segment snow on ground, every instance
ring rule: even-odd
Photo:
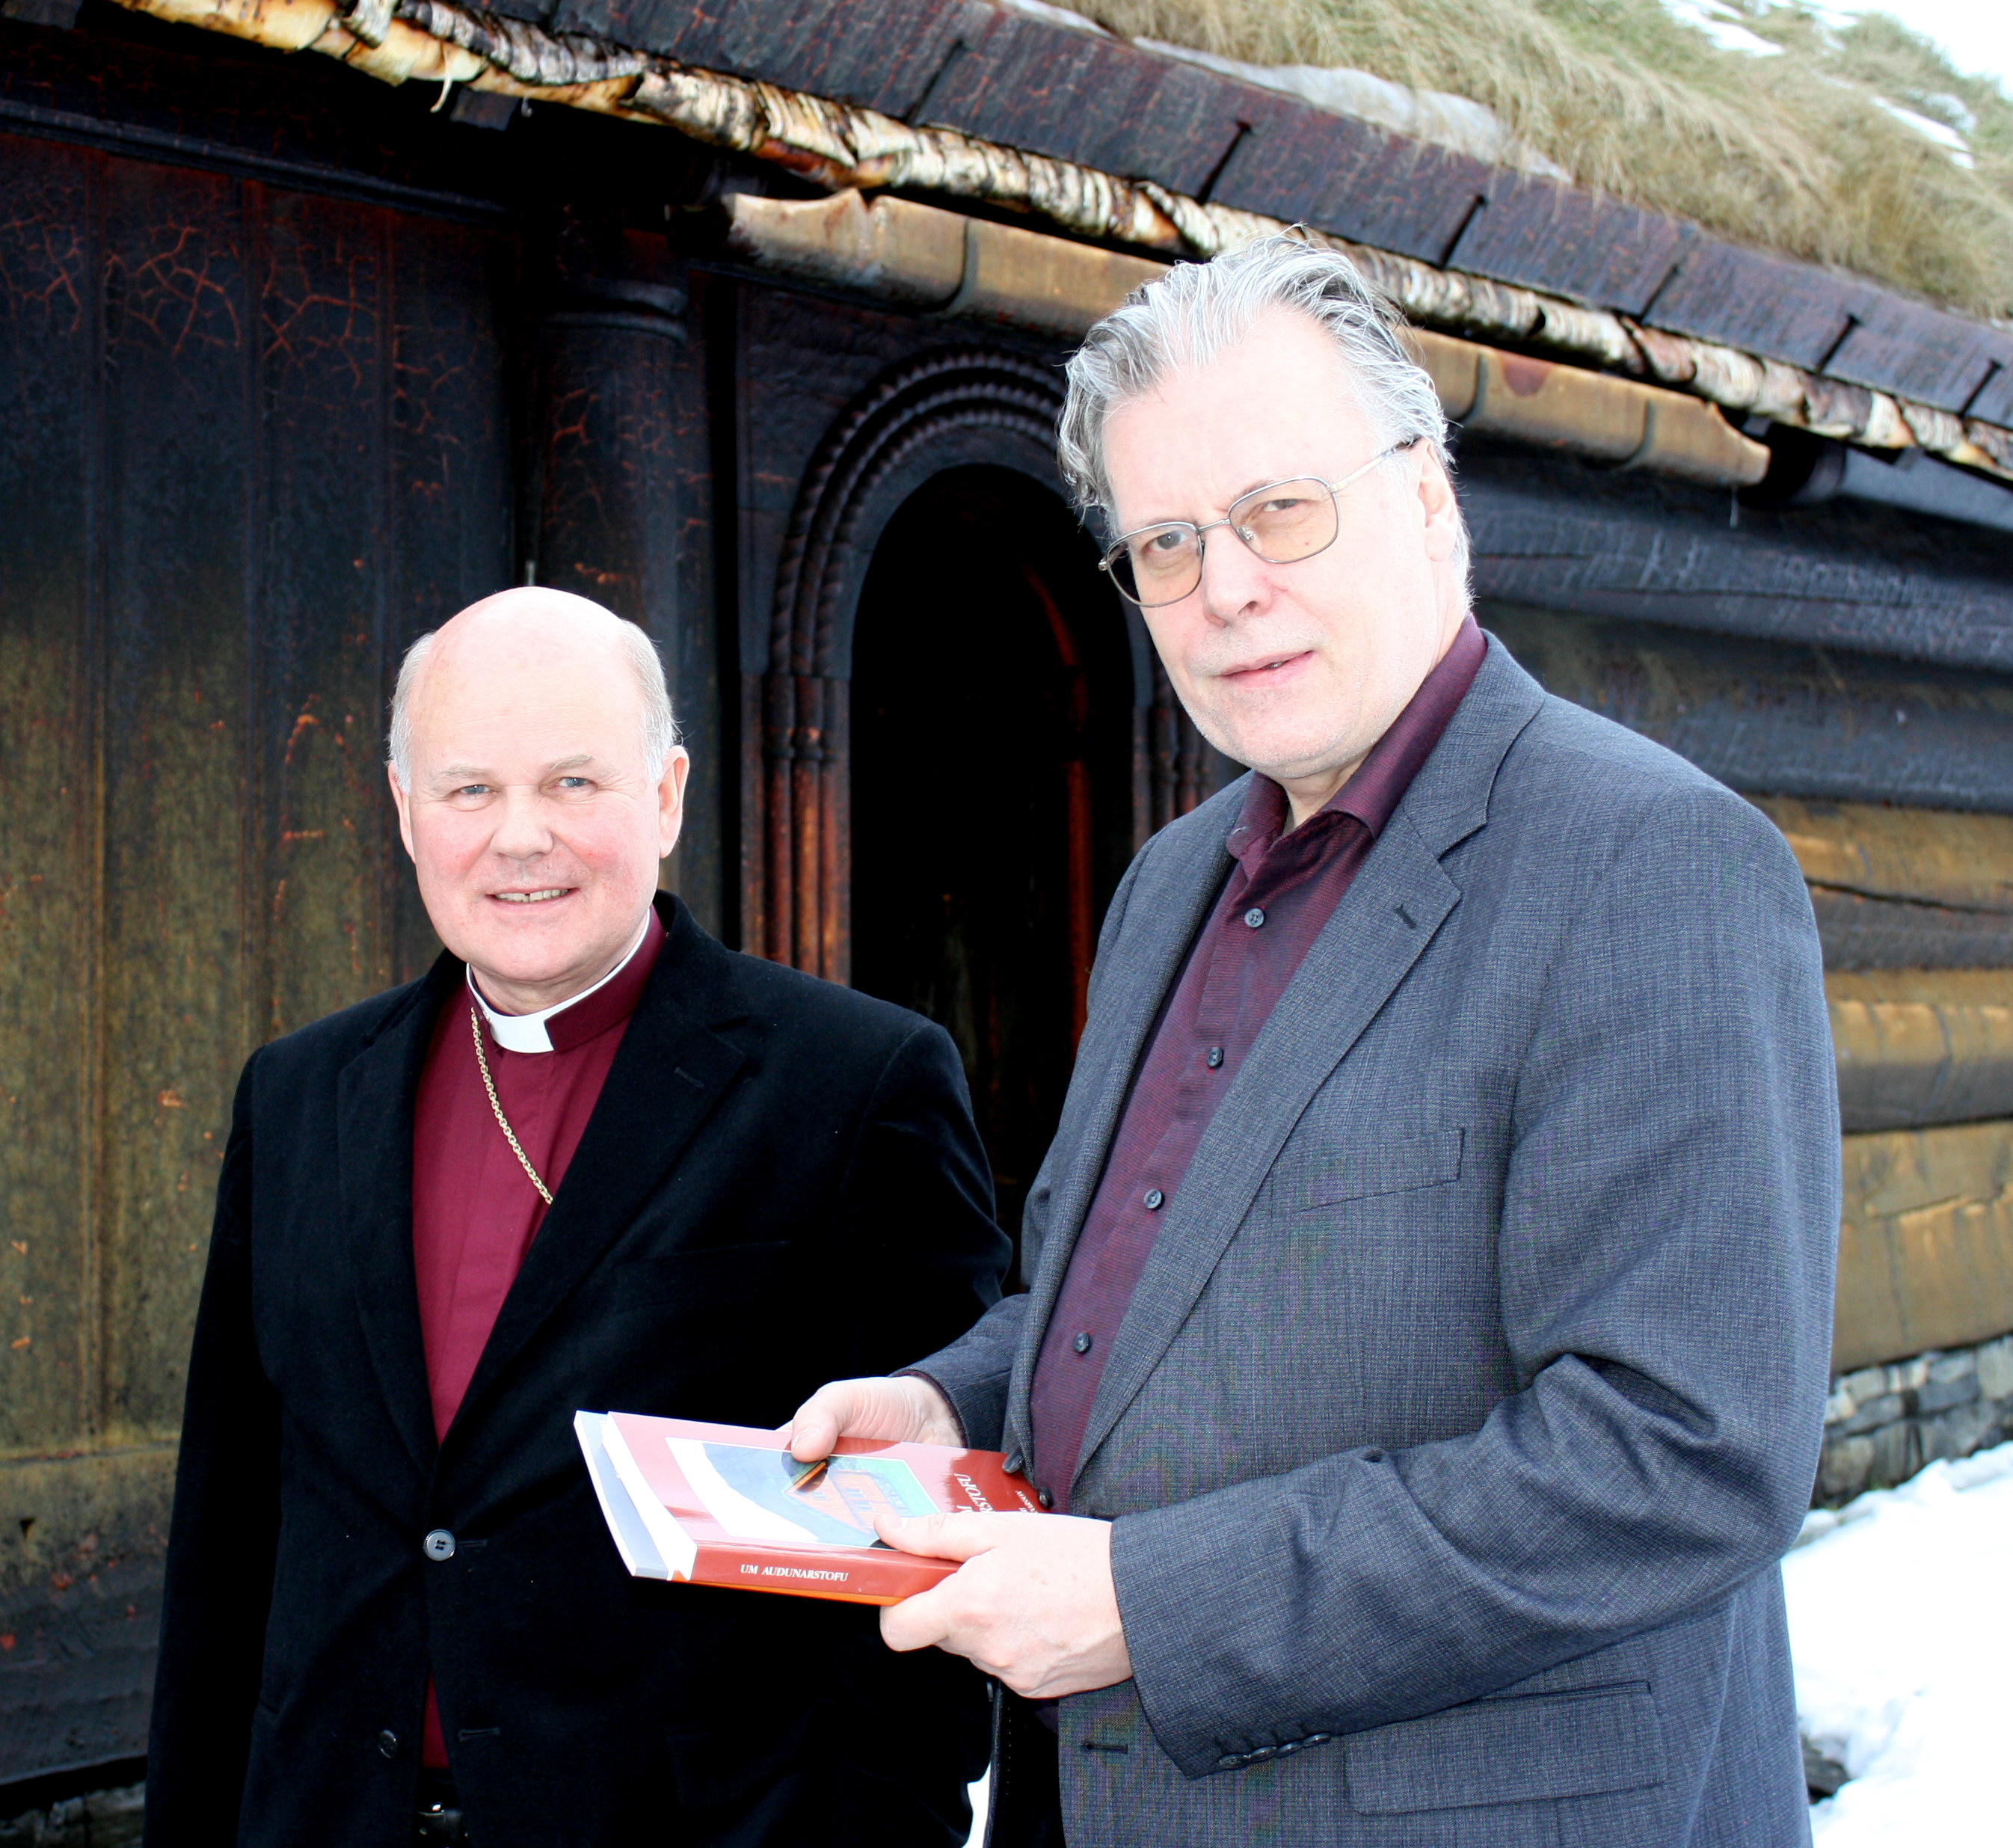
[[[2013,1837],[2004,1770],[2013,1742],[2013,1442],[1962,1460],[1934,1462],[1900,1489],[1865,1494],[1840,1512],[1814,1512],[1783,1567],[1804,1735],[1847,1770],[1851,1781],[1811,1812],[1816,1848],[2005,1848]],[[986,1785],[973,1785],[974,1847],[983,1841]]]
[[[1837,1514],[1813,1513],[1784,1566],[1800,1723],[1806,1738],[1844,1767],[1852,1779],[1811,1813],[1818,1848],[2003,1848],[2013,1836],[2004,1775],[2013,1736],[2013,1442],[1965,1460],[1933,1463],[1898,1489],[1868,1492]]]

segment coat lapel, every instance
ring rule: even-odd
[[[436,1449],[415,1278],[412,1242],[413,1125],[415,1104],[434,1024],[443,999],[462,978],[463,964],[444,953],[410,1000],[341,1071],[338,1079],[338,1181],[355,1295],[372,1362],[395,1424],[420,1471],[431,1471]]]
[[[744,1053],[712,1030],[745,1013],[726,952],[705,935],[676,900],[660,899],[667,936],[643,995],[628,1025],[581,1141],[500,1311],[456,1417],[457,1424],[470,1414],[552,1314],[635,1219],[745,1060]]]
[[[1539,711],[1543,695],[1493,640],[1470,692],[1278,1002],[1200,1145],[1117,1332],[1078,1455],[1077,1477],[1151,1374],[1202,1293],[1303,1110],[1396,989],[1461,900],[1460,888],[1439,863],[1450,848],[1485,824],[1493,778],[1515,737]],[[1024,1344],[1014,1404],[1023,1409],[1047,1308],[1031,1304],[1034,1349]],[[1057,1274],[1046,1300],[1051,1308],[1061,1279]]]
[[[1134,918],[1142,920],[1135,963],[1113,967],[1085,1028],[1072,1075],[1071,1103],[1084,1099],[1085,1119],[1053,1185],[1046,1239],[1032,1279],[1010,1396],[1010,1417],[1024,1442],[1029,1423],[1025,1414],[1032,1367],[1077,1239],[1099,1179],[1146,1038],[1171,988],[1179,978],[1191,943],[1216,899],[1231,863],[1225,842],[1237,816],[1248,778],[1241,778],[1198,810],[1187,836],[1160,865],[1146,864],[1129,898],[1121,942],[1132,932]]]

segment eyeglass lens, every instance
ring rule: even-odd
[[[1232,504],[1226,523],[1243,543],[1264,562],[1285,565],[1312,556],[1334,542],[1338,531],[1335,498],[1325,481],[1308,478],[1269,485]],[[1145,608],[1177,602],[1190,593],[1200,581],[1204,538],[1192,524],[1171,524],[1133,533],[1107,554],[1108,567],[1121,591]]]

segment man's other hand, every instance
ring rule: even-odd
[[[906,1376],[854,1378],[828,1383],[802,1404],[782,1432],[791,1438],[790,1453],[798,1461],[811,1462],[828,1457],[840,1437],[961,1446],[965,1440],[949,1402],[924,1379]]]
[[[903,1551],[964,1561],[956,1574],[931,1589],[882,1610],[881,1627],[884,1641],[898,1652],[934,1646],[966,1658],[1024,1697],[1051,1698],[1110,1685],[1131,1678],[1132,1672],[1111,1578],[1110,1522],[1060,1515],[962,1513],[906,1519],[883,1516],[875,1521],[880,1538]]]

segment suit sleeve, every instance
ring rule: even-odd
[[[1639,818],[1581,910],[1553,967],[1516,1089],[1498,1243],[1501,1314],[1521,1383],[1473,1434],[1396,1452],[1363,1449],[1115,1523],[1114,1575],[1141,1699],[1159,1743],[1192,1778],[1217,1769],[1220,1758],[1323,1732],[1342,1735],[1469,1701],[1709,1603],[1772,1564],[1797,1532],[1815,1468],[1826,1383],[1840,1190],[1836,1091],[1818,947],[1805,888],[1780,836],[1748,805],[1715,788],[1670,792]]]
[[[858,1372],[885,1372],[921,1348],[950,1342],[996,1304],[1011,1247],[994,1220],[990,1170],[971,1115],[962,1066],[953,1042],[939,1027],[920,1022],[892,1054],[875,1084],[838,1197],[836,1245],[846,1284],[867,1275],[895,1281],[851,1301],[859,1337],[853,1357]]]
[[[149,1736],[145,1838],[148,1848],[184,1848],[189,1843],[234,1839],[259,1683],[279,1528],[279,1404],[256,1353],[252,1314],[251,1229],[254,1056],[240,1079],[220,1183],[215,1220],[192,1347],[166,1563],[163,1616]]]

